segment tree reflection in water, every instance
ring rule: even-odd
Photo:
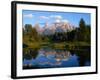
[[[91,63],[90,58],[90,50],[72,50],[68,51],[65,49],[53,49],[46,47],[48,48],[42,48],[38,50],[30,50],[28,54],[24,55],[23,64],[23,69],[32,69],[36,68],[34,69],[38,68],[36,69],[41,68],[52,68],[57,67],[55,68],[60,67],[73,67],[86,66],[90,66],[90,61]]]
[[[80,66],[89,65],[92,63],[89,63],[90,61],[91,56],[90,58],[91,54],[90,56],[90,50],[83,50],[85,51],[80,51],[76,52],[79,54],[77,54],[79,63]],[[89,64],[86,64],[87,63]]]

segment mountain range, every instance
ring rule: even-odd
[[[65,32],[71,31],[75,29],[75,26],[70,24],[69,22],[55,22],[51,24],[45,23],[43,27],[40,27],[38,23],[34,25],[34,29],[35,27],[36,29],[39,34],[46,35],[50,35],[55,33],[56,32],[62,32],[60,33]]]

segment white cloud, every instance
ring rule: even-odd
[[[54,18],[55,22],[59,22],[57,23],[62,22],[66,23],[70,22],[66,19],[62,19],[64,18],[60,15],[51,15],[50,18]]]
[[[28,18],[32,18],[35,17],[31,14],[25,14],[24,17]]]
[[[55,20],[56,23],[60,23],[62,21],[58,19]]]
[[[63,20],[61,21],[65,23],[66,23],[70,22],[69,21],[65,19]]]
[[[62,19],[62,16],[60,15],[51,15],[50,18],[61,19]]]
[[[41,16],[38,18],[43,19],[49,19],[49,17],[45,16]]]
[[[58,15],[53,15],[49,16],[39,16],[40,19],[50,20],[51,19],[55,20],[55,22],[61,22],[62,18],[63,20],[62,16]]]

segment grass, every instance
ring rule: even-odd
[[[61,49],[65,48],[70,49],[75,49],[82,48],[87,46],[90,47],[90,44],[86,42],[81,42],[83,41],[79,42],[63,42],[55,43],[51,42],[53,43],[47,42],[34,42],[28,43],[28,48],[38,49],[44,46],[46,46],[56,49]]]

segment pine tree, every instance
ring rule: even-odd
[[[84,20],[82,18],[79,23],[79,31],[80,29],[79,34],[79,40],[82,41],[86,40],[86,35],[85,37],[86,29],[86,25]]]

